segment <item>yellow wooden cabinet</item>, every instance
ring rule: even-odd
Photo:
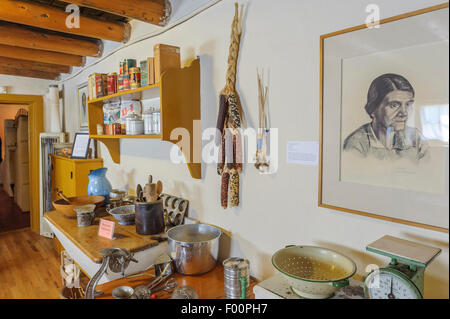
[[[93,170],[103,167],[103,159],[72,159],[54,155],[51,155],[51,182],[52,198],[55,199],[57,198],[56,192],[61,191],[67,197],[81,196],[88,195],[88,186],[89,180],[88,175],[92,169]]]

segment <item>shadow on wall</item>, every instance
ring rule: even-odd
[[[424,245],[435,247],[442,249],[441,254],[433,261],[428,266],[425,272],[425,282],[424,293],[426,298],[442,298],[449,299],[449,271],[446,262],[448,262],[448,253],[449,243],[436,239],[432,239],[415,234],[405,232],[401,234],[409,240],[420,243]],[[444,261],[445,255],[447,255],[447,261]],[[432,275],[433,274],[440,274],[440,276]]]
[[[219,252],[219,261],[221,262],[230,257],[239,257],[247,259],[250,261],[250,274],[259,280],[263,280],[275,274],[275,272],[271,260],[272,256],[264,252],[260,251],[251,243],[239,235],[240,234],[223,233],[220,241]],[[258,264],[258,267],[253,266]]]

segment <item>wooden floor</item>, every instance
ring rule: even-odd
[[[0,232],[2,232],[24,228],[29,227],[30,225],[30,212],[22,212],[12,198],[8,196],[6,192],[2,189],[0,189]]]
[[[29,229],[0,233],[0,299],[60,299],[59,292],[62,286],[61,279],[59,272],[60,258],[54,249],[52,239],[40,236]]]

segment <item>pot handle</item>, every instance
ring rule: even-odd
[[[349,280],[347,279],[346,279],[339,281],[335,281],[331,283],[333,287],[337,287],[341,288],[349,285]]]

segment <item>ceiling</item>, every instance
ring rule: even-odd
[[[103,40],[127,43],[131,32],[130,20],[137,20],[161,27],[167,24],[171,14],[171,6],[169,0],[67,0],[63,1],[51,0],[0,0],[0,74],[4,74],[54,80],[58,79],[62,73],[70,73],[73,67],[83,66],[87,57],[101,57],[103,53]],[[68,4],[76,4],[79,9],[79,26],[76,25],[77,19],[73,12],[67,9]]]

